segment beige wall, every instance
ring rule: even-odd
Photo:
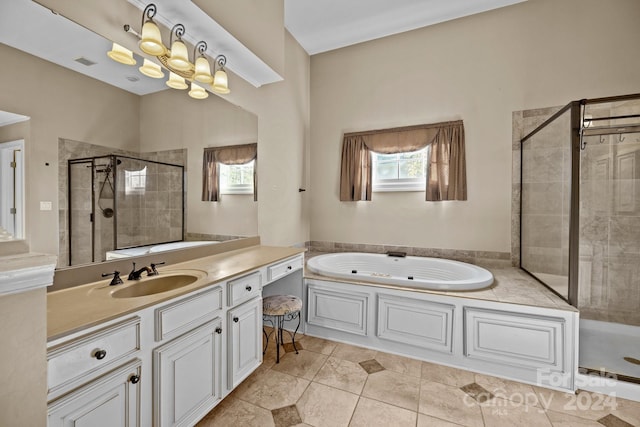
[[[235,0],[231,2],[227,0],[194,0],[195,4],[229,32],[277,73],[282,75],[284,71],[284,39],[285,35],[284,26],[284,2],[280,0]]]
[[[42,289],[11,295],[0,296],[0,322],[2,326],[0,334],[0,380],[0,426],[46,426],[46,401],[47,391],[46,360],[46,289]]]
[[[524,3],[314,56],[311,60],[311,95],[312,127],[311,138],[312,240],[510,252],[511,149],[511,111],[565,104],[571,100],[638,92],[639,56],[627,54],[637,50],[640,28],[636,22],[640,12],[640,3],[634,0],[615,0],[615,5],[597,0],[530,0]],[[346,132],[459,119],[464,120],[466,136],[468,191],[468,202],[424,202],[424,193],[374,193],[372,202],[339,202],[339,171],[342,133]]]
[[[181,148],[187,148],[187,212],[186,220],[187,232],[192,233],[253,236],[258,234],[257,213],[257,204],[251,195],[222,195],[220,202],[201,202],[203,149],[207,147],[253,143],[258,141],[258,120],[256,116],[214,95],[204,100],[193,100],[183,91],[167,90],[142,97],[141,106],[140,139],[141,151],[148,151]]]
[[[0,43],[0,56],[13,66],[0,67],[0,110],[7,111],[30,116],[30,138],[25,141],[26,157],[26,234],[32,251],[56,254],[58,242],[58,141],[60,137],[119,148],[138,150],[138,117],[139,107],[138,96],[114,88],[108,85],[6,46]],[[52,201],[53,211],[39,211],[39,201]]]

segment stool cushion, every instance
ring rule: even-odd
[[[263,297],[263,315],[278,316],[300,311],[302,307],[302,302],[300,298],[290,295],[275,295],[271,296]]]

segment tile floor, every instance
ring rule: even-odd
[[[298,336],[299,354],[295,354],[290,343],[286,344],[286,352],[275,365],[275,346],[270,343],[262,365],[199,423],[197,427],[263,427],[316,426],[387,427],[466,426],[479,427],[544,426],[619,427],[640,426],[640,403],[586,392],[573,395],[380,352],[307,336]]]

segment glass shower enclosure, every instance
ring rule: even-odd
[[[583,372],[605,372],[622,380],[640,383],[640,231],[640,94],[571,102],[521,140],[521,193],[520,266],[537,279],[580,310],[580,335],[579,364]]]
[[[105,260],[107,251],[184,240],[184,166],[119,155],[89,157],[68,160],[68,187],[69,265],[76,265]]]

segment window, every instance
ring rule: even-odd
[[[219,164],[220,176],[220,189],[222,194],[253,194],[253,189],[254,159],[248,163],[237,165],[231,165]]]
[[[125,170],[125,194],[141,194],[145,192],[146,182],[147,166],[139,170]]]
[[[381,192],[384,191],[424,191],[426,182],[429,154],[430,156],[430,146],[417,151],[392,154],[385,154],[372,152],[372,175],[373,191]]]

